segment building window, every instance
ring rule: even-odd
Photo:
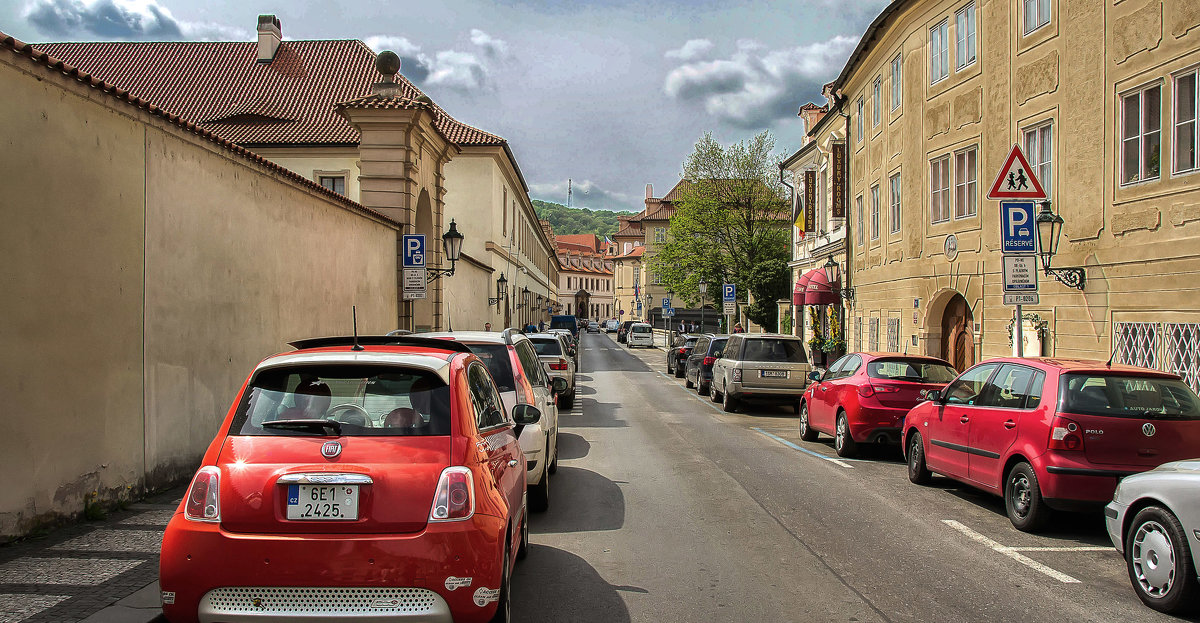
[[[1122,171],[1121,184],[1129,184],[1159,178],[1160,162],[1161,107],[1161,86],[1156,85],[1122,96],[1122,150]]]
[[[887,352],[899,352],[900,348],[899,344],[900,322],[900,318],[887,318]]]
[[[864,236],[863,231],[864,225],[863,202],[863,198],[860,194],[855,200],[856,208],[857,240],[857,245],[861,246],[864,241]]]
[[[880,121],[881,101],[881,77],[876,77],[872,87],[872,117],[873,127],[878,126]]]
[[[889,178],[890,193],[889,216],[889,232],[895,234],[900,232],[900,208],[901,184],[900,173],[897,172]]]
[[[949,72],[948,43],[948,20],[944,20],[930,30],[930,80],[931,84],[946,78]]]
[[[976,12],[974,2],[959,10],[956,14],[956,57],[957,69],[961,70],[973,64],[976,60]]]
[[[898,108],[902,101],[902,55],[898,54],[892,61],[891,66],[891,109],[894,110]]]
[[[666,238],[666,229],[662,227],[656,227],[654,230],[655,242],[660,243],[665,242]]]
[[[937,223],[949,220],[950,187],[949,174],[949,156],[944,156],[931,161],[931,223]]]
[[[345,186],[346,182],[345,176],[320,176],[319,181],[320,185],[331,191],[345,196],[346,192]]]
[[[1162,370],[1179,375],[1196,391],[1200,391],[1200,323],[1116,322],[1114,326],[1114,350],[1116,354],[1115,360],[1121,363]]]
[[[1052,187],[1052,156],[1053,136],[1052,123],[1047,123],[1024,131],[1024,147],[1027,160],[1048,196],[1050,196]]]
[[[856,127],[857,133],[857,141],[861,143],[863,139],[864,132],[865,100],[860,97],[858,101],[857,108],[858,111]]]
[[[1179,173],[1197,170],[1197,144],[1200,140],[1200,131],[1198,133],[1197,112],[1200,107],[1197,90],[1197,81],[1200,71],[1192,70],[1191,72],[1176,77],[1174,92],[1174,172]]]
[[[973,216],[977,213],[977,150],[975,146],[955,153],[955,218],[963,218]]]
[[[871,351],[879,351],[879,317],[871,317],[869,320],[868,334],[869,332],[868,343],[868,349]]]
[[[879,240],[880,226],[880,190],[878,185],[873,185],[870,190],[871,196],[871,240]]]
[[[1050,19],[1050,0],[1023,0],[1024,24],[1024,34],[1028,35],[1036,30],[1049,23]]]

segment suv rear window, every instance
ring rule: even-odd
[[[450,388],[436,375],[427,371],[391,366],[326,365],[268,369],[257,374],[248,386],[230,427],[229,435],[262,435],[319,436],[333,433],[310,421],[332,420],[338,423],[337,431],[343,436],[449,435],[450,431]]]
[[[631,327],[631,331],[635,333],[648,333],[652,332],[652,328],[648,325],[635,325]]]
[[[923,383],[940,383],[945,384],[953,381],[958,373],[951,367],[945,364],[922,359],[878,359],[868,363],[867,373],[870,378]]]
[[[1196,420],[1200,418],[1200,400],[1192,390],[1180,380],[1154,377],[1105,375],[1097,374],[1064,374],[1060,383],[1060,411],[1077,414],[1135,418],[1152,418]]]
[[[765,338],[745,339],[742,360],[749,361],[782,362],[795,363],[808,363],[799,340]]]
[[[557,339],[547,338],[530,338],[538,355],[562,355],[560,343]]]
[[[578,325],[577,320],[573,317],[565,318],[567,317],[554,317],[551,321],[550,328],[554,328],[567,329],[573,331],[577,329]]]

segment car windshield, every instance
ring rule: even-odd
[[[229,434],[251,436],[263,435],[306,436],[333,434],[345,436],[377,436],[448,435],[450,431],[450,388],[436,375],[427,371],[393,366],[325,365],[266,369],[256,374],[246,388],[230,427]],[[328,426],[312,425],[325,420],[337,422]]]
[[[807,362],[800,340],[794,339],[757,338],[746,340],[742,359],[748,361],[803,363]]]
[[[538,355],[562,355],[560,343],[557,339],[547,338],[530,338]]]
[[[1200,400],[1192,390],[1180,380],[1164,378],[1127,375],[1082,374],[1064,374],[1060,383],[1060,411],[1077,414],[1135,418],[1158,417],[1162,418],[1194,420],[1200,419]]]
[[[635,325],[631,327],[631,331],[635,333],[650,333],[653,329],[648,325]]]
[[[867,363],[867,374],[871,378],[886,380],[944,384],[951,382],[957,376],[957,372],[950,366],[946,364],[922,359],[878,359]]]
[[[507,345],[502,344],[482,343],[466,344],[475,355],[485,363],[495,382],[498,391],[502,392],[515,391],[515,381]]]

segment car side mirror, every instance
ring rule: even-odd
[[[541,417],[540,411],[532,405],[526,404],[518,404],[513,409],[512,413],[514,422],[519,425],[529,425],[537,423]]]
[[[923,398],[932,402],[940,403],[942,398],[941,390],[932,389],[923,391]]]
[[[809,373],[808,377],[811,381],[815,382],[819,382],[822,378],[823,375],[822,372],[814,370]]]
[[[565,393],[568,388],[568,383],[566,379],[562,377],[554,377],[552,380],[552,391],[557,394]]]

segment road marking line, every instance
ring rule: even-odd
[[[846,468],[853,468],[853,466],[842,460],[832,458],[811,450],[809,450],[783,438],[756,427],[751,430],[753,430],[759,433],[783,444],[788,447],[801,452],[833,463]]]
[[[972,540],[983,545],[1028,567],[1064,583],[1081,583],[1079,580],[1036,561],[1016,551],[1016,548],[1004,546],[955,520],[942,520],[944,524],[948,525]]]
[[[1115,547],[1087,546],[1052,546],[1050,547],[1008,547],[1006,550],[1020,552],[1115,552]]]

